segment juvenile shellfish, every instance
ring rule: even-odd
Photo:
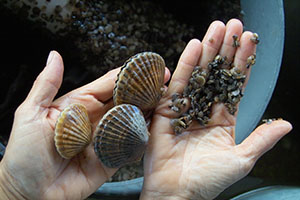
[[[96,154],[105,166],[112,168],[117,168],[125,164],[132,162],[137,161],[141,159],[146,147],[149,137],[146,123],[142,113],[139,108],[133,105],[126,104],[122,104],[114,107],[105,114],[99,123],[95,132],[94,143],[94,149]]]
[[[80,104],[72,104],[64,109],[57,120],[55,127],[55,137],[54,137],[56,149],[61,156],[66,159],[70,159],[71,158],[80,152],[90,143],[91,139],[91,124],[89,120],[86,108]]]
[[[156,106],[163,94],[164,90],[164,85],[165,63],[162,57],[156,53],[150,52],[144,52],[135,55],[126,61],[121,70],[118,76],[114,90],[113,94],[114,100],[115,105],[126,104],[132,104],[137,106],[143,111],[148,111],[152,109]]]
[[[189,127],[193,120],[197,120],[200,125],[204,126],[210,122],[212,112],[212,108],[215,103],[223,103],[232,116],[236,113],[238,104],[243,95],[243,86],[246,76],[237,68],[226,69],[222,67],[227,65],[226,58],[219,55],[217,55],[213,61],[208,63],[207,70],[206,72],[200,67],[196,66],[193,71],[189,80],[188,84],[185,88],[182,94],[175,93],[172,97],[172,103],[170,107],[175,112],[184,106],[184,102],[181,106],[181,104],[187,97],[190,101],[190,108],[178,118],[171,119],[170,124],[176,135],[180,134]],[[248,60],[252,61],[249,57]]]

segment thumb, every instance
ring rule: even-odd
[[[237,146],[239,152],[249,159],[253,160],[254,162],[265,153],[271,149],[278,141],[292,129],[292,125],[288,122],[284,120],[277,120],[270,123],[271,124],[267,123],[261,125],[252,132],[241,144]]]
[[[43,70],[39,75],[35,81],[32,88],[23,104],[27,104],[29,106],[36,106],[46,108],[48,108],[51,104],[61,85],[63,76],[63,72],[64,68],[62,59],[58,52],[54,51],[51,51],[48,57],[46,66]]]

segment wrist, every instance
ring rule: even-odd
[[[16,188],[14,185],[12,180],[10,180],[9,176],[11,176],[7,173],[1,168],[3,168],[0,164],[0,199],[7,200],[5,199],[9,200],[13,199],[24,200],[26,199]]]

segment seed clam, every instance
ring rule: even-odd
[[[256,54],[254,54],[252,55],[247,58],[246,67],[246,68],[250,68],[252,66],[256,63]]]
[[[270,118],[268,119],[262,119],[262,122],[268,125],[270,124],[274,121],[279,120],[284,120],[281,118]]]
[[[260,42],[259,35],[257,33],[253,33],[252,37],[250,39],[254,44],[258,44]]]
[[[226,62],[227,58],[220,55],[218,55],[210,62],[205,70],[199,66],[195,67],[192,73],[187,86],[185,88],[182,94],[176,93],[172,99],[172,105],[169,107],[175,112],[180,109],[173,109],[178,104],[176,104],[182,97],[187,98],[190,102],[190,106],[185,113],[182,114],[177,118],[171,120],[170,125],[173,129],[176,135],[180,134],[191,125],[194,120],[198,122],[201,126],[206,126],[210,121],[212,110],[212,106],[217,103],[223,103],[231,115],[235,114],[237,110],[237,105],[242,97],[243,93],[242,87],[247,75],[242,74],[240,70],[234,67],[229,63]]]
[[[233,38],[233,42],[232,46],[235,47],[239,47],[240,46],[239,39],[238,35],[235,34],[231,37]]]
[[[174,93],[172,96],[172,104],[168,106],[175,112],[180,113],[181,113],[182,110],[186,107],[188,99],[186,98],[182,98],[179,93]]]

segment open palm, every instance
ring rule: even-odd
[[[196,124],[195,122],[179,136],[175,135],[170,125],[170,120],[179,116],[169,108],[172,94],[182,92],[188,81],[195,66],[205,67],[209,62],[213,60],[218,53],[222,56],[226,56],[229,62],[233,61],[235,67],[238,67],[244,74],[249,75],[250,69],[245,68],[247,59],[250,55],[254,54],[256,48],[254,43],[249,39],[253,36],[251,32],[243,32],[243,27],[240,21],[236,20],[230,20],[226,26],[221,22],[217,21],[211,24],[202,42],[198,40],[191,40],[185,49],[180,59],[176,70],[172,78],[166,95],[161,101],[155,112],[150,130],[151,134],[148,148],[145,157],[144,167],[145,171],[142,198],[159,199],[163,197],[171,199],[211,199],[215,197],[226,188],[246,175],[252,168],[256,161],[262,154],[273,146],[290,128],[289,124],[282,120],[274,122],[270,125],[263,125],[255,130],[242,144],[236,145],[234,140],[235,136],[235,131],[236,115],[230,115],[223,104],[218,104],[213,106],[211,121],[204,127]],[[233,47],[233,35],[239,36],[240,40],[240,48]]]

